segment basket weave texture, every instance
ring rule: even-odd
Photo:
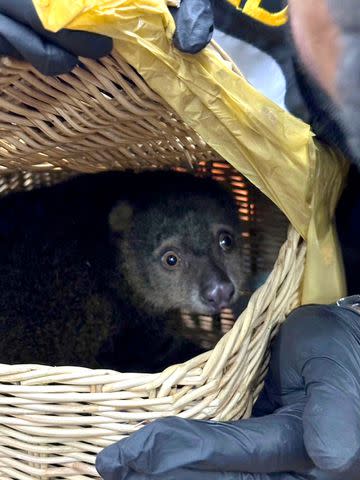
[[[73,72],[56,78],[43,76],[25,63],[5,58],[0,61],[0,173],[20,170],[35,171],[49,171],[59,168],[72,171],[89,172],[112,169],[166,167],[177,165],[187,166],[217,158],[216,155],[198,135],[187,127],[167,106],[163,100],[149,88],[139,75],[117,53],[98,61],[83,59],[83,67],[76,67]]]
[[[261,390],[269,359],[268,345],[279,325],[298,303],[306,248],[292,226],[271,273],[263,286],[253,294],[247,308],[214,349],[180,365],[170,367],[160,374],[122,374],[117,372],[70,367],[52,367],[37,365],[0,365],[0,479],[5,480],[55,479],[80,480],[97,478],[94,463],[96,453],[104,447],[130,434],[151,420],[170,415],[177,415],[188,418],[227,420],[249,416],[254,401]],[[56,78],[44,77],[27,65],[16,61],[2,60],[0,74],[0,169],[5,174],[22,170],[29,173],[13,175],[0,182],[0,194],[15,189],[31,189],[39,183],[51,183],[75,172],[92,172],[106,169],[184,167],[204,168],[210,164],[218,168],[220,181],[224,175],[217,156],[198,135],[188,128],[124,61],[117,53],[98,62],[87,60],[72,73]]]
[[[170,367],[160,374],[124,374],[102,370],[91,370],[73,367],[51,367],[31,365],[0,366],[0,466],[1,478],[25,480],[46,478],[77,479],[90,479],[97,476],[93,465],[96,453],[102,448],[133,432],[150,420],[170,415],[178,415],[185,418],[228,420],[248,416],[261,387],[269,358],[267,350],[270,338],[275,333],[276,327],[298,302],[298,291],[303,269],[304,247],[299,245],[299,236],[291,229],[288,239],[282,248],[274,268],[266,283],[254,293],[247,308],[239,318],[231,330],[219,341],[214,350],[205,353],[181,365]]]

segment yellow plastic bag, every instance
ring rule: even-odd
[[[194,129],[207,143],[273,200],[289,219],[308,244],[303,291],[303,303],[313,302],[326,303],[331,302],[345,294],[345,285],[342,263],[333,222],[334,210],[342,188],[348,165],[342,156],[315,143],[309,126],[286,112],[256,91],[245,79],[232,71],[211,46],[196,55],[182,54],[174,48],[171,41],[176,26],[163,0],[33,0],[45,28],[54,31],[64,28],[86,30],[111,36],[115,42],[115,47],[130,64],[142,75],[152,89],[162,96],[184,121]]]

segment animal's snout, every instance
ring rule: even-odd
[[[229,307],[235,292],[235,289],[233,285],[230,281],[225,281],[221,282],[212,282],[207,285],[202,294],[203,301],[207,305],[214,311],[218,312],[223,309]]]

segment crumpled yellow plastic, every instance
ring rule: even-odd
[[[246,80],[234,72],[211,46],[196,55],[181,54],[171,43],[175,27],[174,21],[164,0],[34,0],[34,4],[45,28],[54,31],[64,28],[85,30],[107,35],[113,37],[115,47],[122,55],[142,76],[153,90],[162,96],[179,116],[225,159],[236,168],[278,205],[308,244],[302,302],[329,303],[346,294],[342,263],[333,222],[334,210],[343,185],[347,170],[347,163],[343,157],[315,142],[309,126],[283,110],[254,89]]]

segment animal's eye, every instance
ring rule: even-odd
[[[219,235],[219,245],[220,247],[223,251],[228,252],[233,246],[233,239],[232,235],[226,232],[221,232]]]
[[[178,254],[172,251],[167,251],[162,257],[162,263],[165,268],[172,270],[178,267],[180,263],[180,258]]]

